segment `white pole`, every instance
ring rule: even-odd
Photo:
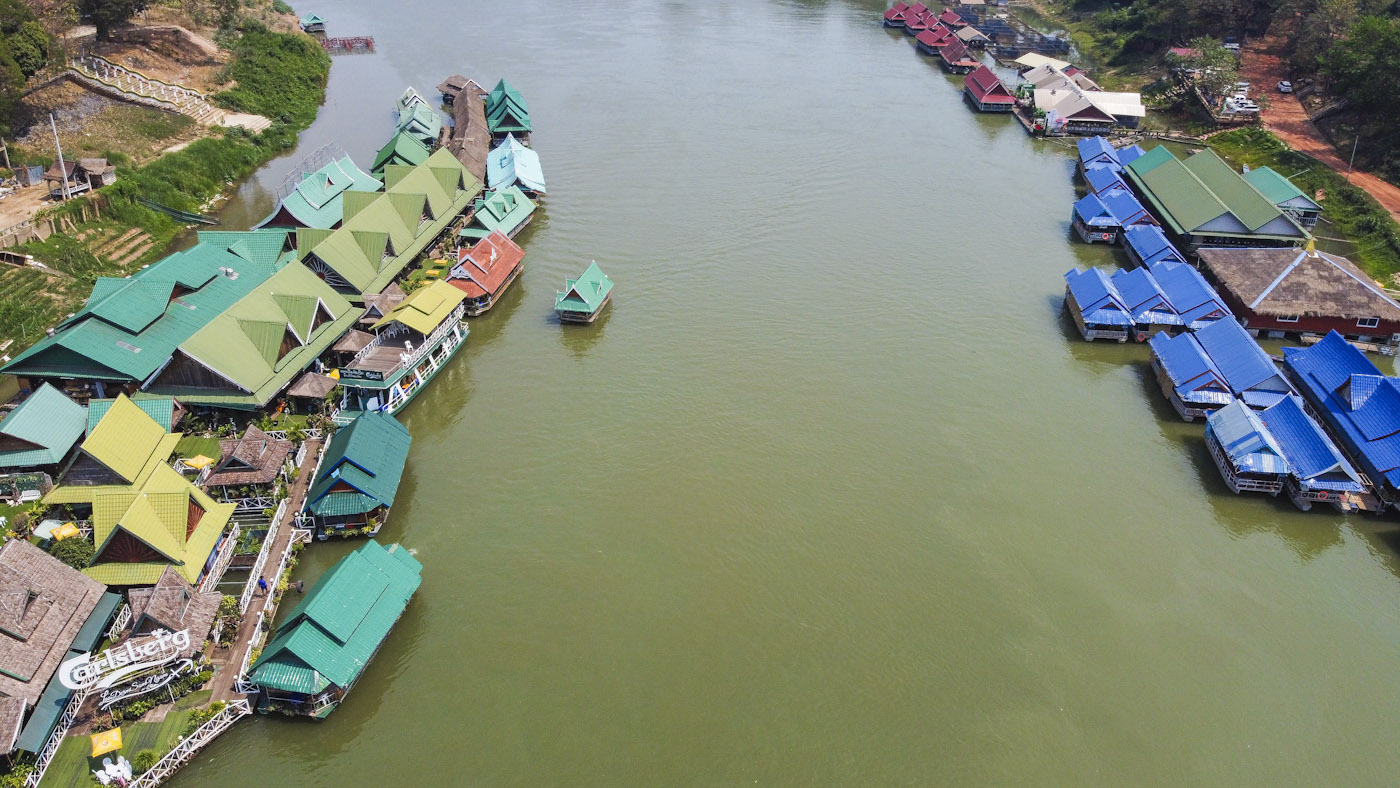
[[[71,197],[68,186],[68,177],[59,139],[53,114],[50,113],[51,126],[54,135],[58,158],[62,179],[62,191],[65,200]]]

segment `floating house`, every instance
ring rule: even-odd
[[[302,509],[315,521],[319,537],[324,538],[329,534],[377,533],[386,521],[394,502],[411,443],[409,431],[390,415],[383,412],[364,412],[335,434],[326,448]]]
[[[10,758],[16,750],[36,754],[43,750],[67,707],[72,691],[63,686],[56,673],[62,662],[98,647],[121,600],[117,594],[105,593],[102,585],[23,539],[10,539],[0,546],[0,598],[5,600],[0,638],[0,744],[0,753]]]
[[[1069,69],[1073,65],[1068,62],[1033,52],[1028,52],[1016,58],[1013,62],[1022,73],[1049,64],[1061,70]]]
[[[446,147],[479,182],[486,183],[486,162],[492,137],[485,114],[485,91],[473,81],[469,81],[463,90],[461,99],[453,103],[453,128]]]
[[[938,50],[940,64],[946,70],[955,74],[968,74],[980,66],[980,62],[961,41],[954,39]]]
[[[1122,236],[1123,246],[1129,258],[1134,265],[1143,267],[1164,261],[1185,264],[1186,260],[1170,241],[1160,226],[1153,224],[1140,224],[1125,228]]]
[[[1286,334],[1321,335],[1334,331],[1354,340],[1395,345],[1400,334],[1400,305],[1377,283],[1346,258],[1317,251],[1310,240],[1307,249],[1261,248],[1204,248],[1198,251],[1202,267],[1230,307],[1249,329],[1271,337],[1280,337]]]
[[[592,323],[610,299],[613,283],[593,261],[581,276],[575,279],[566,279],[566,291],[557,293],[555,310],[561,322]]]
[[[957,30],[968,25],[958,14],[949,9],[945,9],[937,18],[937,21],[953,30]]]
[[[507,134],[514,134],[518,136],[528,135],[532,128],[530,117],[522,94],[502,78],[485,98],[485,111],[488,128],[493,136],[503,136]]]
[[[401,98],[399,104],[396,132],[408,134],[424,145],[430,148],[438,142],[443,126],[442,116],[428,104],[416,90],[409,88]]]
[[[1183,324],[1183,320],[1172,305],[1166,294],[1146,267],[1128,270],[1118,270],[1110,278],[1122,302],[1130,311],[1136,341],[1143,342],[1159,332],[1178,330]]]
[[[906,35],[917,37],[918,34],[927,30],[938,23],[935,18],[931,13],[916,13],[912,11],[906,14],[903,28]]]
[[[1242,246],[1249,247],[1292,246],[1305,241],[1311,236],[1294,221],[1266,199],[1208,148],[1183,161],[1178,159],[1164,146],[1157,146],[1125,167],[1125,174],[1134,191],[1153,212],[1182,250],[1192,254],[1202,246]]]
[[[538,153],[520,143],[512,134],[508,134],[503,142],[488,155],[487,166],[487,184],[489,189],[495,191],[516,185],[526,196],[536,200],[547,191]]]
[[[406,131],[399,131],[376,153],[371,170],[375,174],[382,175],[386,167],[391,165],[408,166],[416,166],[425,163],[431,154],[430,146],[424,144],[412,134]]]
[[[1126,166],[1140,157],[1146,152],[1140,145],[1134,144],[1123,147],[1117,150],[1118,159],[1121,166]]]
[[[465,307],[467,316],[477,316],[490,309],[523,269],[524,250],[502,232],[495,231],[472,247],[458,249],[458,262],[451,270],[449,278],[445,281],[466,293]]]
[[[1273,437],[1289,467],[1285,490],[1290,500],[1302,510],[1308,511],[1315,502],[1327,503],[1342,513],[1368,508],[1367,489],[1356,470],[1311,416],[1306,413],[1301,399],[1295,394],[1259,413],[1258,417]]]
[[[459,237],[472,242],[485,238],[493,232],[500,231],[512,239],[531,222],[536,205],[517,187],[512,186],[499,191],[488,192],[476,201],[474,211],[465,225],[459,232]]]
[[[964,26],[957,30],[955,36],[971,49],[981,49],[991,42],[991,38],[975,28],[971,26]]]
[[[290,193],[280,199],[272,214],[257,226],[287,228],[307,227],[330,229],[339,226],[343,218],[343,194],[348,190],[376,192],[383,188],[382,182],[359,169],[348,156],[342,156],[311,172],[304,172],[296,186]]]
[[[444,79],[437,87],[444,105],[449,106],[454,106],[457,99],[473,81],[465,76],[458,74],[453,74]]]
[[[1332,332],[1316,344],[1303,348],[1284,348],[1284,366],[1308,405],[1337,440],[1338,444],[1370,482],[1374,491],[1387,507],[1400,502],[1400,380],[1383,375],[1363,352],[1350,344],[1338,333]]]
[[[400,276],[407,266],[425,249],[442,238],[456,218],[468,210],[482,186],[448,150],[436,150],[417,167],[390,165],[384,169],[385,192],[374,194],[351,192],[346,196],[343,226],[331,231],[302,228],[297,231],[297,253],[302,263],[339,293],[356,297],[379,292]]]
[[[1156,225],[1156,221],[1133,195],[1129,191],[1121,189],[1110,189],[1097,195],[1114,219],[1120,229],[1136,226]]]
[[[1153,368],[1164,393],[1181,416],[1189,422],[1238,398],[1251,408],[1263,409],[1276,403],[1295,391],[1269,357],[1235,320],[1217,320],[1193,332],[1170,337],[1160,333],[1150,339]]]
[[[1052,113],[1065,122],[1059,133],[1102,134],[1116,126],[1135,128],[1146,113],[1139,93],[1109,92],[1100,90],[1098,85],[1081,72],[1070,73],[1047,64],[1038,67],[1022,75],[1033,87],[1032,96],[1036,108],[1045,112],[1048,118]]]
[[[309,13],[300,17],[299,23],[302,30],[308,33],[325,33],[325,28],[326,20],[315,13]]]
[[[1009,112],[1015,108],[1015,99],[996,75],[984,65],[980,65],[964,78],[964,93],[977,109],[984,112]]]
[[[903,28],[909,7],[905,2],[897,2],[884,13],[882,22],[883,26],[899,29]]]
[[[1081,139],[1077,143],[1078,160],[1080,175],[1084,176],[1087,168],[1093,165],[1108,165],[1116,168],[1121,166],[1119,162],[1117,150],[1103,136],[1094,136]]]
[[[1133,327],[1133,315],[1109,276],[1097,267],[1085,270],[1073,269],[1064,274],[1066,285],[1065,303],[1068,312],[1085,340],[1110,339],[1121,343],[1126,342]]]
[[[1322,211],[1321,205],[1305,194],[1289,180],[1268,166],[1248,169],[1243,175],[1244,180],[1274,205],[1293,219],[1298,225],[1306,230],[1311,230],[1316,224]]]
[[[1113,190],[1127,190],[1127,185],[1121,174],[1121,168],[1115,165],[1097,163],[1085,168],[1084,177],[1092,193],[1101,195]]]
[[[317,581],[279,627],[253,667],[248,679],[259,687],[259,708],[323,719],[340,706],[407,607],[420,582],[421,564],[398,543],[383,547],[371,540],[336,563]]]
[[[55,469],[66,461],[85,432],[87,421],[87,410],[53,386],[45,382],[17,406],[0,423],[0,474]]]
[[[1147,266],[1157,284],[1167,296],[1173,308],[1181,317],[1186,328],[1193,331],[1204,327],[1216,321],[1232,316],[1231,310],[1195,268],[1189,265],[1164,260]]]
[[[220,440],[220,456],[209,472],[200,479],[201,486],[217,495],[221,500],[235,503],[239,511],[257,511],[276,506],[275,495],[276,484],[293,449],[292,441],[273,438],[255,425],[250,424],[239,438]]]
[[[1087,243],[1103,242],[1113,244],[1121,227],[1117,219],[1098,195],[1090,193],[1076,202],[1072,207],[1071,225],[1080,238]]]
[[[188,583],[197,584],[213,560],[216,548],[236,506],[215,501],[166,464],[182,434],[167,432],[131,400],[120,395],[80,447],[80,452],[65,470],[61,482],[42,499],[46,505],[66,505],[76,510],[90,512],[97,555],[83,573],[102,583],[115,586],[147,586],[155,584],[167,567],[173,567]]]
[[[347,423],[362,412],[379,411],[392,414],[402,409],[431,381],[460,348],[468,333],[465,317],[465,292],[443,281],[432,281],[411,293],[372,326],[375,337],[338,371],[344,393],[339,412],[334,418],[339,423]]]
[[[1020,73],[1020,79],[1038,89],[1057,90],[1068,89],[1072,86],[1088,91],[1100,91],[1100,86],[1085,74],[1072,67],[1059,68],[1047,62]]]
[[[1289,468],[1280,448],[1255,412],[1242,402],[1236,400],[1209,415],[1205,429],[1205,440],[1209,451],[1227,486],[1236,494],[1245,491],[1266,493],[1275,496],[1283,489]]]
[[[942,48],[955,39],[951,31],[940,25],[936,25],[921,32],[915,37],[916,49],[922,53],[932,56],[937,56]]]

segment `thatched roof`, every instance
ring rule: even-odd
[[[23,725],[25,712],[29,702],[23,698],[0,696],[0,752],[7,753],[12,752],[15,748],[15,744]]]
[[[356,353],[371,343],[375,335],[352,328],[331,347],[331,351],[340,352]]]
[[[286,396],[321,400],[337,385],[337,381],[325,375],[316,372],[308,371],[301,376],[286,392]]]
[[[448,150],[482,183],[486,183],[486,164],[490,143],[490,133],[486,120],[484,102],[486,93],[473,83],[466,86],[453,105],[454,123],[451,137],[447,145]]]
[[[376,294],[368,294],[363,297],[367,312],[358,322],[371,325],[390,312],[405,299],[406,295],[397,282],[391,282],[384,290]]]
[[[438,84],[437,89],[442,95],[455,98],[470,82],[469,78],[459,74],[455,74],[448,77]]]
[[[37,701],[80,630],[97,605],[104,591],[104,586],[22,539],[13,539],[0,547],[0,695],[25,699],[31,706]]]
[[[241,438],[220,441],[221,459],[204,483],[206,487],[271,483],[277,477],[278,471],[293,447],[290,441],[274,439],[256,426],[250,424]]]
[[[1400,304],[1385,294],[1381,287],[1346,258],[1320,252],[1281,248],[1218,249],[1204,248],[1199,251],[1201,264],[1222,289],[1228,290],[1253,313],[1271,316],[1313,316],[1355,319],[1376,317],[1386,321],[1400,321]]]
[[[137,644],[144,641],[149,634],[159,629],[175,632],[186,629],[190,631],[191,645],[182,656],[188,657],[201,647],[214,622],[222,596],[219,592],[198,593],[174,568],[167,566],[153,588],[134,589],[128,593],[132,611],[132,627],[130,640]]]

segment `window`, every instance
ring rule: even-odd
[[[1298,315],[1294,315],[1284,316],[1280,316],[1276,318],[1277,322],[1284,323],[1296,323],[1299,319]]]
[[[1358,319],[1356,325],[1361,328],[1374,328],[1378,327],[1379,321],[1379,317],[1370,317],[1368,318],[1362,318]]]

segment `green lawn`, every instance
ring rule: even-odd
[[[191,458],[197,455],[203,455],[217,460],[221,456],[220,447],[220,439],[215,437],[202,437],[186,435],[176,445],[175,452],[178,457]]]
[[[88,735],[64,739],[41,783],[39,788],[90,788],[94,783],[90,772],[95,768],[100,768],[102,757],[117,758],[117,753],[107,754],[95,759],[90,758],[91,741]],[[191,711],[170,711],[164,722],[156,723],[132,723],[122,726],[123,746],[119,754],[131,761],[140,750],[153,749],[163,754],[177,744],[189,720]]]

